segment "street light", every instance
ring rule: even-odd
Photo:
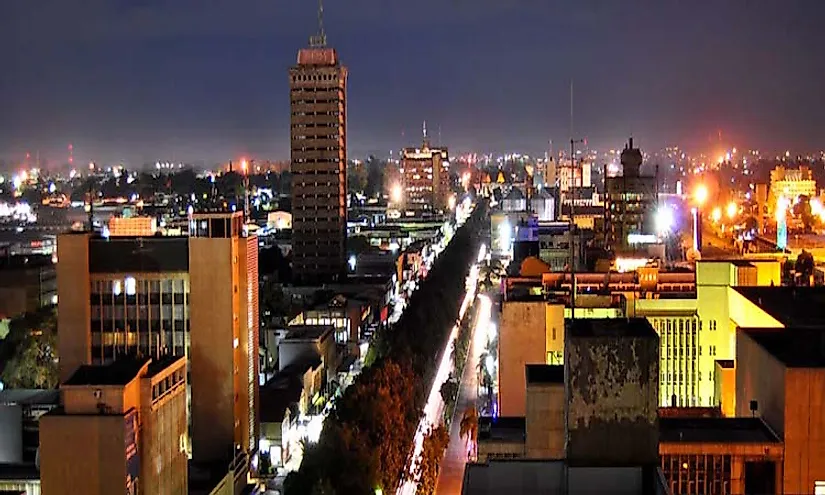
[[[700,208],[705,204],[709,196],[708,188],[703,184],[699,184],[694,192],[694,199],[697,204]]]
[[[730,220],[734,220],[737,215],[738,211],[738,207],[735,202],[730,202],[727,206],[726,211],[727,215]]]

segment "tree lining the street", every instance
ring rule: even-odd
[[[410,475],[406,472],[416,430],[447,339],[456,321],[464,295],[466,278],[478,252],[480,233],[487,218],[486,204],[479,204],[469,219],[456,233],[410,300],[406,311],[392,328],[376,336],[373,363],[364,370],[336,403],[326,420],[318,443],[306,450],[300,469],[289,475],[284,485],[286,494],[371,494],[380,488],[385,494],[393,491]],[[439,460],[428,456],[423,462],[427,474]]]

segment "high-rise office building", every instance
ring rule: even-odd
[[[450,165],[448,152],[447,148],[432,148],[426,137],[426,126],[425,135],[421,148],[405,148],[402,153],[401,172],[403,196],[402,201],[405,210],[419,213],[424,212],[439,212],[447,209],[450,194],[449,171]]]
[[[290,68],[291,149],[293,236],[293,272],[297,282],[310,284],[341,280],[346,274],[346,256],[347,184],[346,179],[347,145],[346,92],[348,71],[340,63],[335,49],[327,47],[322,27],[320,35],[311,39],[310,47],[299,50],[296,66]]]
[[[186,362],[183,356],[155,359],[124,357],[105,365],[82,365],[60,386],[62,407],[48,413],[40,418],[40,467],[42,492],[48,494],[94,494],[124,493],[132,495],[153,494],[178,494],[187,492],[187,467]]]
[[[162,356],[171,354],[187,356],[190,374],[192,451],[194,461],[212,462],[234,457],[236,445],[247,452],[255,449],[258,436],[256,403],[258,395],[258,240],[244,232],[242,212],[196,214],[190,219],[190,236],[105,238],[89,233],[70,233],[59,236],[60,254],[58,264],[58,305],[60,380],[65,383],[81,365],[110,363],[125,355]]]

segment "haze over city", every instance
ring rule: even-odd
[[[819,21],[825,13],[825,4],[814,1],[687,2],[671,1],[446,1],[387,2],[376,0],[329,1],[324,10],[329,42],[336,47],[351,73],[349,88],[349,156],[381,155],[419,140],[422,120],[429,120],[433,140],[440,129],[441,140],[457,151],[544,153],[550,139],[562,146],[570,137],[570,81],[575,81],[575,133],[587,137],[589,147],[618,148],[631,133],[648,150],[675,144],[703,152],[718,140],[764,150],[816,152],[823,130],[814,123],[825,107],[817,91],[825,75],[825,60],[815,54],[825,42]],[[0,88],[0,160],[14,163],[30,152],[53,164],[64,164],[68,143],[72,142],[76,161],[122,162],[135,167],[161,159],[212,164],[245,154],[283,160],[289,156],[288,81],[284,69],[295,63],[295,51],[317,27],[315,3],[295,0],[226,2],[94,0],[89,2],[11,0],[0,5],[0,59],[4,60]]]
[[[419,0],[83,0],[4,0],[0,11],[0,495],[262,495],[825,494],[825,139],[821,123],[825,0]]]

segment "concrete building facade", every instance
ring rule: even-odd
[[[630,245],[627,235],[634,234],[655,234],[655,208],[658,203],[656,177],[640,176],[640,169],[643,159],[641,151],[633,146],[632,137],[620,156],[623,167],[623,176],[605,178],[606,195],[605,210],[605,219],[607,234],[607,245],[616,250],[627,249]]]
[[[659,337],[645,319],[598,319],[594,320],[574,320],[567,331],[565,351],[565,375],[567,379],[565,421],[567,431],[566,458],[570,464],[601,465],[655,465],[658,461]]]
[[[94,494],[124,493],[136,495],[149,494],[178,494],[187,492],[187,466],[186,361],[184,357],[172,357],[159,360],[126,358],[104,365],[86,365],[79,367],[71,377],[60,385],[62,406],[40,418],[41,463],[41,487],[44,494]]]
[[[738,416],[760,416],[784,440],[784,464],[780,467],[783,493],[818,493],[825,487],[825,417],[821,413],[825,397],[825,340],[821,329],[784,328],[763,329],[741,329],[737,334],[737,357],[736,380],[737,384],[736,411]]]
[[[293,258],[294,275],[301,282],[310,284],[341,280],[346,274],[347,179],[346,175],[347,155],[347,68],[341,65],[335,50],[321,45],[300,49],[297,64],[289,70],[291,117],[290,123],[292,188]]]
[[[72,233],[59,236],[60,255],[58,263],[58,341],[60,380],[67,381],[81,365],[112,363],[123,356],[140,355],[158,358],[171,354],[186,356],[189,373],[193,458],[200,462],[228,461],[234,458],[236,445],[248,452],[257,448],[258,426],[256,402],[258,394],[258,310],[257,237],[244,234],[242,213],[194,214],[190,221],[190,237],[144,237],[109,239],[87,233]]]
[[[405,210],[418,213],[425,212],[437,213],[445,211],[448,207],[448,201],[451,193],[449,180],[450,162],[447,148],[431,147],[426,137],[421,148],[405,148],[402,152],[400,172],[401,174],[403,195],[402,202]]]

